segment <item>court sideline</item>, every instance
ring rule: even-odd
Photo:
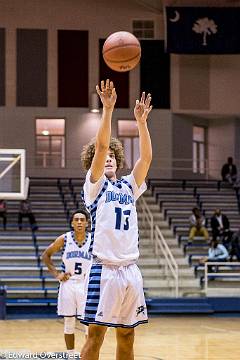
[[[236,317],[186,317],[182,316],[176,317],[164,317],[150,318],[149,324],[140,326],[136,329],[135,354],[135,360],[227,360],[240,360],[240,355],[239,341],[240,335],[240,319]],[[0,354],[4,351],[9,350],[18,351],[23,350],[27,350],[31,352],[40,352],[44,351],[57,352],[65,351],[65,346],[63,336],[63,324],[61,319],[30,319],[28,320],[10,320],[0,321]],[[114,330],[111,329],[106,335],[106,339],[101,352],[100,360],[114,360],[115,340]],[[76,350],[80,349],[84,339],[84,334],[80,324],[78,324],[76,332]]]

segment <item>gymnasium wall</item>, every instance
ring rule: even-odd
[[[171,102],[172,112],[188,114],[186,113],[204,114],[232,115],[236,115],[240,113],[240,84],[239,80],[240,72],[240,55],[171,55]]]
[[[71,109],[71,112],[67,109],[54,109],[30,108],[20,112],[15,109],[8,110],[7,117],[0,108],[1,126],[1,134],[8,134],[7,137],[0,135],[0,139],[2,144],[1,147],[8,148],[26,148],[27,154],[27,167],[29,176],[60,177],[66,177],[71,176],[76,177],[80,177],[84,175],[80,161],[80,155],[83,145],[87,143],[91,138],[95,136],[100,120],[98,114],[89,113],[87,109]],[[34,135],[35,131],[35,123],[33,119],[36,113],[46,116],[53,117],[53,116],[66,117],[66,132],[67,136],[66,147],[66,152],[67,156],[65,169],[36,168],[34,159],[35,141]],[[150,176],[171,178],[171,150],[172,146],[171,131],[171,115],[169,111],[152,110],[151,119],[149,123],[149,129],[152,135],[152,140],[154,151],[154,156],[150,172]],[[116,129],[117,119],[124,119],[131,118],[133,112],[126,109],[120,109],[115,111],[113,116],[112,133],[114,137],[118,134]],[[16,124],[16,117],[17,119],[17,127]]]
[[[172,115],[172,152],[173,150],[172,159],[173,178],[187,178],[193,179],[198,178],[221,179],[221,167],[226,161],[228,156],[232,156],[238,167],[240,170],[240,120],[235,116],[211,116],[209,115],[203,116],[176,114]],[[186,141],[192,139],[193,126],[200,126],[206,128],[206,146],[207,150],[206,157],[206,175],[199,175],[193,174],[191,170],[192,162],[192,141]]]
[[[28,0],[24,1],[14,0],[0,1],[0,19],[1,27],[6,29],[7,50],[6,59],[8,64],[7,79],[8,87],[7,104],[11,106],[16,106],[14,100],[16,71],[15,67],[16,59],[15,37],[17,28],[40,29],[48,29],[48,91],[49,101],[48,106],[57,106],[57,94],[56,90],[57,76],[57,30],[89,30],[89,92],[95,91],[95,86],[99,79],[98,52],[99,38],[105,38],[112,32],[122,29],[132,31],[132,19],[150,19],[155,21],[155,27],[156,38],[164,37],[161,32],[162,16],[153,13],[140,6],[136,7],[135,3],[130,3],[126,0],[120,1],[114,1],[114,7],[112,2],[105,0],[100,2],[92,0],[87,1],[69,0],[43,0]],[[135,84],[137,85],[136,78],[138,78],[138,70],[130,73],[132,92],[131,104],[134,101],[136,92]]]
[[[195,115],[191,115],[173,114],[172,119],[172,130],[172,152],[173,150],[172,159],[172,165],[173,173],[172,171],[173,178],[186,178],[190,179],[201,178],[205,178],[205,175],[193,174],[192,171],[192,146],[193,126],[199,126],[207,128],[208,124],[208,120]]]
[[[35,117],[62,117],[66,119],[66,169],[44,169],[44,176],[83,176],[79,159],[82,147],[89,139],[95,135],[99,122],[97,115],[90,114],[88,107],[74,106],[74,98],[64,105],[63,101],[58,108],[61,93],[67,92],[62,83],[58,84],[58,68],[65,65],[58,63],[58,55],[60,50],[58,46],[58,30],[80,30],[88,32],[88,87],[80,90],[89,98],[99,80],[99,39],[104,39],[112,32],[120,30],[127,30],[132,31],[132,19],[155,20],[155,34],[157,39],[163,38],[163,27],[162,16],[149,11],[145,8],[125,0],[111,2],[105,0],[101,1],[57,0],[28,0],[24,1],[14,0],[0,1],[0,18],[1,28],[5,29],[6,55],[6,107],[0,107],[0,146],[7,148],[27,148],[27,171],[29,176],[43,176],[43,169],[36,168],[34,163],[35,147]],[[31,62],[31,49],[25,48],[19,61],[16,49],[16,43],[24,44],[21,39],[17,40],[17,28],[24,32],[24,29],[47,31],[47,74],[47,88],[45,92],[47,96],[47,107],[43,102],[38,104],[43,92],[34,101],[34,106],[15,106],[20,93],[17,78],[17,68],[24,77],[25,82],[33,70],[28,67]],[[170,111],[155,109],[152,114],[150,126],[157,137],[152,141],[156,146],[155,157],[162,158],[161,152],[165,153],[172,146],[168,142],[170,137],[163,134],[159,129],[161,123],[167,133],[171,127]],[[140,87],[139,67],[129,73],[129,109],[115,109],[113,124],[113,134],[116,135],[116,122],[118,118],[128,119],[133,117],[132,109],[136,99],[139,95]],[[24,104],[26,91],[39,94],[38,82],[45,79],[36,78],[35,82],[23,88],[22,99],[19,104]],[[82,48],[80,43],[76,47],[76,56],[80,60]],[[157,160],[154,160],[152,173],[156,172],[160,176]],[[43,74],[42,70],[36,68],[36,72]],[[29,50],[28,60],[24,58]],[[79,60],[79,69],[82,64]],[[172,176],[170,172],[166,176]]]
[[[147,9],[133,1],[123,0],[110,1],[106,0],[101,1],[93,0],[84,1],[76,0],[0,0],[0,78],[0,148],[27,148],[27,171],[29,176],[83,176],[78,156],[83,146],[95,133],[99,123],[97,116],[89,113],[88,107],[58,106],[59,97],[58,70],[58,30],[80,30],[88,32],[88,89],[86,89],[88,100],[99,80],[99,39],[104,39],[112,32],[122,30],[132,31],[132,19],[155,20],[155,37],[158,41],[164,38],[164,27],[163,16]],[[183,170],[188,158],[188,164],[192,157],[192,127],[198,122],[209,128],[209,143],[223,141],[227,155],[233,151],[239,157],[239,127],[236,115],[240,113],[240,86],[239,77],[240,67],[239,56],[196,56],[192,57],[171,55],[171,87],[167,89],[171,94],[171,110],[154,108],[149,124],[154,148],[150,176],[171,177],[192,176],[191,171]],[[17,79],[17,29],[27,29],[47,31],[47,41],[40,46],[43,50],[46,43],[47,59],[45,68],[44,57],[41,62],[41,69],[36,69],[36,81],[30,87],[36,98],[33,106],[16,106],[19,90]],[[35,148],[35,117],[62,117],[66,119],[66,169],[37,169],[34,164]],[[113,133],[115,136],[117,119],[133,119],[132,109],[140,91],[140,66],[129,73],[129,108],[115,110],[113,121]],[[221,163],[225,161],[226,154],[212,151],[213,145],[209,152],[208,157]],[[211,116],[218,114],[224,119],[224,126],[219,125],[217,118],[212,122]],[[235,138],[227,140],[221,135],[226,132]],[[46,73],[46,82],[42,76],[39,90],[40,75]],[[23,93],[23,100],[29,99],[29,94]],[[29,49],[25,49],[22,59],[25,59]],[[210,175],[218,177],[218,172],[214,170]],[[47,97],[47,106],[44,106],[44,93]],[[228,114],[236,120],[229,122]],[[76,54],[81,52],[80,43]],[[19,67],[24,70],[25,62]],[[1,54],[6,49],[4,58]],[[178,167],[174,171],[171,167]],[[157,81],[161,84],[161,78]],[[160,90],[158,96],[162,96]],[[4,90],[4,80],[6,85]]]
[[[227,157],[231,156],[236,159],[235,146],[235,128],[236,130],[235,118],[226,118],[222,117],[221,119],[210,119],[210,125],[208,131],[209,158],[210,170],[210,177],[219,177],[221,173],[221,169],[223,164],[227,162]]]
[[[1,29],[0,27],[0,79],[2,79],[2,81],[0,81],[0,106],[4,106],[5,104],[5,86],[4,88],[5,80],[5,55],[4,57],[5,51],[5,29]]]

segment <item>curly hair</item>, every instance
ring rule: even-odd
[[[94,137],[90,142],[83,147],[83,150],[81,154],[81,159],[83,167],[85,170],[89,170],[91,166],[92,162],[95,152],[95,144],[96,140]],[[109,149],[113,151],[115,155],[116,160],[117,168],[118,169],[122,168],[124,163],[124,159],[123,146],[121,142],[116,138],[111,137],[109,147]]]

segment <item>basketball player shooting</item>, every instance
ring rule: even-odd
[[[141,99],[136,101],[134,112],[139,132],[140,150],[140,157],[137,161],[131,174],[118,180],[116,176],[117,170],[123,166],[123,151],[122,144],[117,139],[111,138],[111,119],[117,97],[113,82],[108,81],[101,81],[101,88],[95,87],[103,105],[103,110],[101,122],[96,138],[84,147],[82,154],[82,161],[84,168],[88,170],[84,187],[84,201],[91,214],[92,227],[91,232],[91,246],[93,257],[93,262],[86,285],[87,297],[84,316],[81,322],[89,325],[88,337],[82,350],[82,360],[98,360],[101,346],[103,342],[107,327],[116,327],[117,350],[116,351],[116,360],[133,360],[134,327],[147,321],[147,313],[143,290],[143,282],[141,274],[136,264],[139,255],[138,242],[138,230],[136,206],[136,201],[146,189],[145,179],[152,159],[152,150],[151,141],[147,125],[148,116],[152,108],[150,94],[142,93]]]
[[[74,354],[75,350],[75,329],[76,317],[81,317],[84,304],[84,281],[86,274],[89,270],[92,258],[89,252],[90,240],[91,240],[90,235],[87,231],[89,216],[88,212],[84,209],[78,209],[71,216],[70,223],[73,230],[59,236],[52,244],[51,243],[43,253],[42,258],[49,271],[60,283],[58,295],[58,315],[64,317],[64,336],[68,354]],[[59,272],[54,265],[51,258],[55,253],[61,251],[62,251],[62,271]]]

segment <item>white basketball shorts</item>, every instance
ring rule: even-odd
[[[84,295],[84,285],[83,280],[74,279],[70,279],[64,282],[60,282],[58,297],[58,307],[57,312],[59,316],[65,316],[67,317],[72,316],[81,317],[83,313],[86,298]]]
[[[90,271],[88,281],[85,282],[87,296],[84,314],[84,317],[80,319],[83,324],[96,324],[114,327],[134,327],[142,323],[148,322],[146,305],[143,290],[143,282],[141,274],[136,264],[132,264],[127,266],[119,266],[93,264]]]

